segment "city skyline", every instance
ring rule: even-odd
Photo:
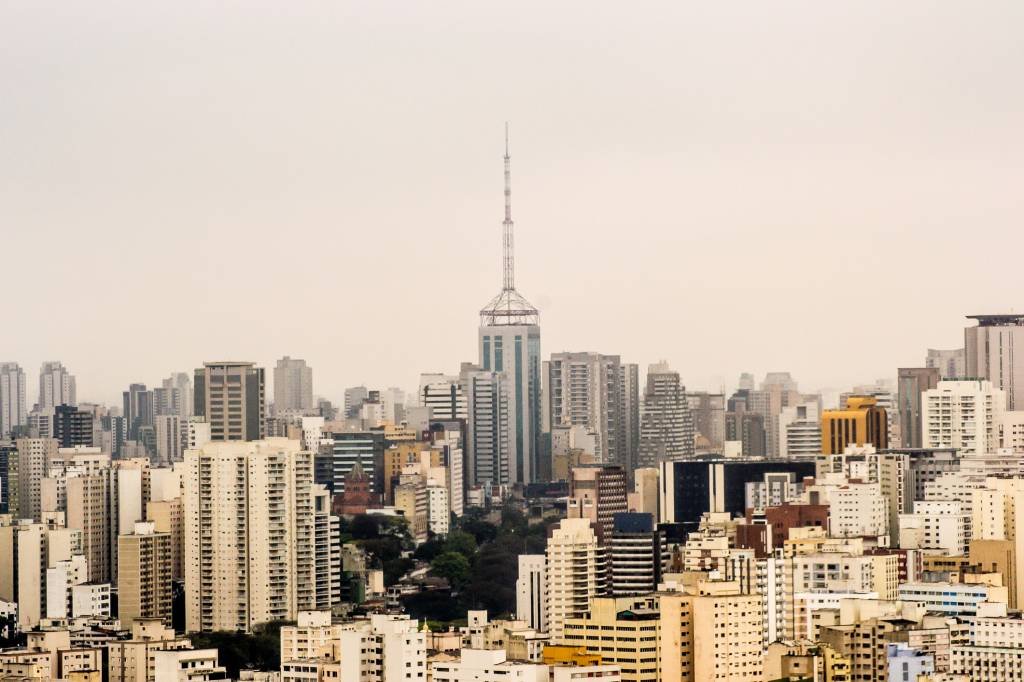
[[[1023,60],[1013,27],[1024,9],[1014,3],[987,3],[965,18],[955,3],[908,3],[835,8],[809,3],[790,13],[686,4],[667,8],[657,23],[622,6],[587,18],[565,8],[545,10],[550,33],[535,26],[528,7],[493,13],[442,4],[427,10],[409,4],[402,20],[382,9],[301,8],[283,19],[267,5],[252,5],[242,22],[229,10],[179,6],[155,16],[150,9],[91,3],[90,20],[40,5],[0,11],[9,64],[0,77],[15,104],[0,111],[0,133],[11,144],[0,166],[5,248],[48,257],[45,277],[28,257],[7,261],[10,279],[27,285],[6,307],[21,331],[4,342],[3,361],[17,361],[31,375],[44,360],[59,359],[80,379],[81,399],[115,404],[123,387],[220,358],[238,358],[269,368],[283,354],[305,359],[317,372],[317,393],[337,402],[346,385],[413,386],[421,372],[453,372],[474,357],[473,319],[501,270],[501,124],[510,119],[515,135],[520,289],[544,314],[544,352],[599,352],[644,366],[667,359],[690,389],[729,389],[740,372],[790,371],[803,387],[840,389],[922,364],[925,349],[960,347],[964,315],[1015,311],[1016,251],[983,247],[1018,234],[1015,179],[1022,169],[1021,94],[1009,87]],[[388,332],[397,307],[408,324],[437,326],[411,344]],[[869,326],[851,316],[815,323],[823,310],[857,311],[881,299]],[[335,320],[314,334],[290,321],[313,319],[326,305]],[[513,46],[509,54],[478,49],[494,33]],[[325,81],[342,91],[371,93],[372,105],[324,91]],[[181,61],[177,40],[194,35],[194,59]],[[62,306],[66,292],[84,290],[91,305]],[[973,258],[961,245],[967,233],[985,255]],[[462,59],[467,49],[480,58],[467,73]],[[303,35],[303,50],[286,50],[292,35]],[[568,50],[561,35],[588,36]],[[905,25],[921,26],[909,47]],[[970,45],[951,59],[948,45]],[[231,41],[212,40],[232,26]]]

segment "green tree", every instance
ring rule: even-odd
[[[436,557],[431,565],[431,571],[435,576],[446,578],[454,589],[460,589],[467,584],[470,578],[470,565],[468,559],[458,552],[445,552]]]
[[[444,552],[456,552],[470,560],[477,554],[477,542],[475,537],[468,532],[457,530],[450,532],[445,542],[444,547]]]

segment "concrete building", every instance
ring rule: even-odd
[[[977,326],[965,328],[966,377],[985,378],[1006,395],[1005,408],[1009,410],[1024,409],[1024,361],[1015,360],[1015,348],[1024,347],[1024,315],[1006,314],[1002,315],[972,315],[967,318],[977,321]]]
[[[167,464],[182,461],[184,451],[182,443],[183,428],[180,415],[174,414],[162,414],[154,417],[155,451],[156,460],[160,463]]]
[[[639,427],[630,420],[637,411],[638,398],[636,382],[628,379],[630,375],[637,375],[637,365],[622,363],[619,356],[594,353],[575,353],[566,352],[553,354],[547,364],[547,398],[550,426],[582,426],[596,433],[595,458],[596,463],[615,464],[629,471],[634,461],[634,453],[630,451],[630,435]]]
[[[468,420],[468,402],[460,381],[460,377],[456,376],[440,374],[421,374],[418,395],[419,405],[430,408],[430,415],[432,419],[446,420],[459,419]]]
[[[965,348],[948,350],[928,349],[925,362],[925,367],[938,369],[940,378],[944,380],[953,380],[973,376],[968,373]]]
[[[619,513],[614,515],[614,526],[607,544],[610,581],[610,593],[614,596],[638,595],[651,593],[657,590],[668,567],[669,554],[664,533],[655,528],[653,515],[643,513]]]
[[[27,387],[24,371],[16,362],[0,362],[0,439],[10,438],[16,428],[26,425],[27,421]]]
[[[664,679],[685,679],[680,677],[667,678],[661,677],[663,659],[658,654],[660,619],[656,598],[652,595],[644,597],[595,597],[589,609],[582,613],[566,619],[562,638],[553,637],[553,641],[559,642],[567,646],[584,648],[589,653],[599,653],[603,659],[619,665],[623,682],[653,682]],[[614,636],[609,636],[608,632],[614,632]]]
[[[12,494],[12,499],[17,499],[17,514],[19,518],[41,521],[42,501],[42,481],[47,475],[47,462],[55,456],[59,447],[58,441],[50,438],[25,438],[16,440],[17,460],[16,486],[15,479],[9,480],[9,488],[17,488],[17,495]]]
[[[184,480],[186,630],[191,631],[250,631],[254,625],[277,620],[293,620],[299,611],[317,608],[317,515],[314,507],[313,460],[310,452],[302,451],[298,442],[280,438],[259,441],[222,443],[212,441],[199,450],[187,452]]]
[[[679,374],[671,370],[665,362],[649,366],[646,381],[646,387],[641,408],[640,441],[636,466],[653,467],[664,461],[693,456],[695,452],[694,427],[685,388],[681,383]]]
[[[168,398],[167,402],[162,406],[157,404],[158,414],[177,414],[184,424],[193,415],[194,405],[194,399],[192,381],[188,373],[182,372],[175,372],[162,381],[162,388]]]
[[[112,476],[109,455],[100,452],[97,447],[71,455],[73,471],[67,477],[67,527],[80,530],[82,534],[82,548],[89,564],[89,577],[93,582],[107,583],[111,581],[114,569],[112,555],[112,537],[116,537],[117,530],[112,513],[112,503],[118,499],[112,495]]]
[[[118,539],[118,569],[117,574],[118,596],[118,618],[124,628],[130,628],[137,619],[162,619],[166,624],[171,625],[173,563],[172,540],[170,533],[158,533],[153,522],[136,522],[132,533],[120,535]]]
[[[24,630],[35,627],[45,613],[45,586],[43,582],[47,553],[45,525],[25,520],[13,520],[9,518],[0,518],[0,601],[17,603],[19,627]]]
[[[77,405],[76,388],[76,380],[61,363],[52,361],[42,363],[39,378],[39,391],[37,403],[37,407],[43,409],[55,407],[59,405]]]
[[[195,415],[204,417],[210,425],[211,441],[249,441],[262,439],[266,433],[265,418],[265,386],[264,369],[249,362],[213,362],[195,370],[194,387]]]
[[[607,566],[605,549],[599,545],[597,532],[589,519],[562,519],[552,530],[546,546],[545,572],[547,583],[546,619],[549,633],[555,643],[561,640],[565,623],[568,618],[580,617],[588,611],[590,602],[595,596],[605,593],[607,587],[606,576]]]
[[[995,452],[998,447],[999,426],[1005,407],[1006,394],[987,380],[943,380],[935,388],[925,391],[922,396],[922,434],[924,448],[955,448],[961,456],[982,455]]]
[[[628,511],[643,513],[649,513],[658,519],[659,481],[659,469],[651,467],[633,470],[633,491],[627,494],[627,501]]]
[[[193,649],[164,649],[152,651],[153,663],[153,682],[208,682],[227,679],[227,671],[219,662],[218,649]]]
[[[779,457],[783,459],[815,456],[821,452],[821,441],[820,412],[819,405],[817,401],[801,403],[793,406],[783,407],[778,418],[779,430],[778,438],[779,448]]]
[[[107,643],[107,682],[155,682],[155,652],[165,650],[188,650],[192,648],[190,641],[186,638],[176,636],[173,628],[167,627],[161,619],[136,619],[130,629],[130,639],[124,640],[115,639]]]
[[[294,411],[301,413],[312,412],[315,407],[313,399],[313,371],[304,360],[291,358],[286,356],[278,360],[274,372],[274,411],[278,414]]]
[[[463,648],[459,660],[437,662],[431,668],[430,673],[434,682],[502,682],[506,681],[525,682],[550,682],[549,666],[543,664],[509,660],[505,650],[487,650]]]
[[[923,368],[898,368],[898,381],[897,406],[902,446],[906,448],[923,448],[922,417],[922,395],[925,391],[936,388],[940,379],[940,373],[938,367],[927,367]]]

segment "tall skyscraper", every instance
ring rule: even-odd
[[[40,371],[38,407],[43,408],[49,408],[64,404],[73,405],[77,404],[75,379],[59,361],[43,362]]]
[[[195,370],[194,381],[195,415],[205,417],[210,426],[211,441],[246,441],[263,439],[265,432],[265,380],[264,369],[249,362],[213,362]]]
[[[282,438],[245,442],[213,442],[186,454],[184,488],[186,631],[250,631],[254,625],[271,621],[294,620],[299,610],[316,610],[316,561],[317,521],[314,500],[318,487],[313,482],[313,454],[300,450],[299,442]]]
[[[274,373],[274,411],[278,414],[288,411],[312,412],[315,406],[313,399],[313,372],[304,360],[291,358],[286,356],[278,360]]]
[[[636,428],[632,421],[638,399],[636,383],[629,380],[629,374],[635,374],[635,366],[621,363],[619,356],[594,353],[555,353],[547,364],[548,382],[548,398],[550,426],[584,426],[594,431],[597,436],[595,458],[598,463],[613,464],[628,468],[633,465],[629,434]]]
[[[1006,410],[1024,409],[1024,360],[1016,358],[1016,349],[1024,349],[1024,315],[1004,314],[1000,315],[973,315],[967,317],[978,322],[978,326],[965,328],[966,377],[987,379],[1006,394]]]
[[[10,437],[15,428],[25,425],[27,421],[27,402],[25,373],[17,363],[9,362],[0,363],[0,439]]]
[[[652,467],[663,461],[694,456],[694,427],[685,390],[678,373],[671,370],[666,362],[649,366],[646,387],[641,411],[640,440],[637,466]]]
[[[940,370],[936,367],[927,367],[923,368],[898,368],[897,406],[902,446],[908,448],[921,448],[923,443],[921,413],[922,393],[937,386],[940,379]]]
[[[509,377],[510,398],[508,402],[511,433],[510,479],[514,482],[528,483],[534,481],[540,468],[541,434],[541,331],[538,321],[539,311],[516,290],[514,278],[514,259],[513,224],[511,210],[511,177],[507,125],[504,162],[505,192],[505,217],[503,223],[503,284],[501,292],[480,311],[481,320],[478,334],[480,365],[484,370],[497,372]]]

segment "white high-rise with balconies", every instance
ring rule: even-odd
[[[43,363],[40,370],[39,385],[39,395],[37,403],[37,407],[42,409],[54,407],[58,405],[77,405],[75,376],[74,378],[60,362],[52,361]]]
[[[561,520],[548,539],[546,547],[545,573],[547,584],[546,614],[545,618],[552,641],[556,642],[561,640],[566,619],[582,617],[589,610],[591,601],[594,597],[603,593],[606,587],[606,557],[604,548],[599,545],[597,536],[591,521],[585,518],[570,518]]]
[[[27,405],[25,373],[17,363],[3,361],[0,365],[0,439],[8,438],[15,428],[27,424]]]
[[[184,494],[186,627],[188,631],[250,631],[254,625],[279,620],[294,620],[299,611],[317,608],[317,527],[314,505],[317,487],[313,483],[313,453],[302,450],[299,442],[280,437],[248,442],[209,442],[198,450],[187,451],[185,458]]]
[[[1005,407],[1005,392],[993,386],[993,382],[983,379],[945,380],[939,382],[937,387],[923,392],[921,403],[923,448],[956,448],[961,456],[981,455],[995,452],[999,446],[999,427]]]

